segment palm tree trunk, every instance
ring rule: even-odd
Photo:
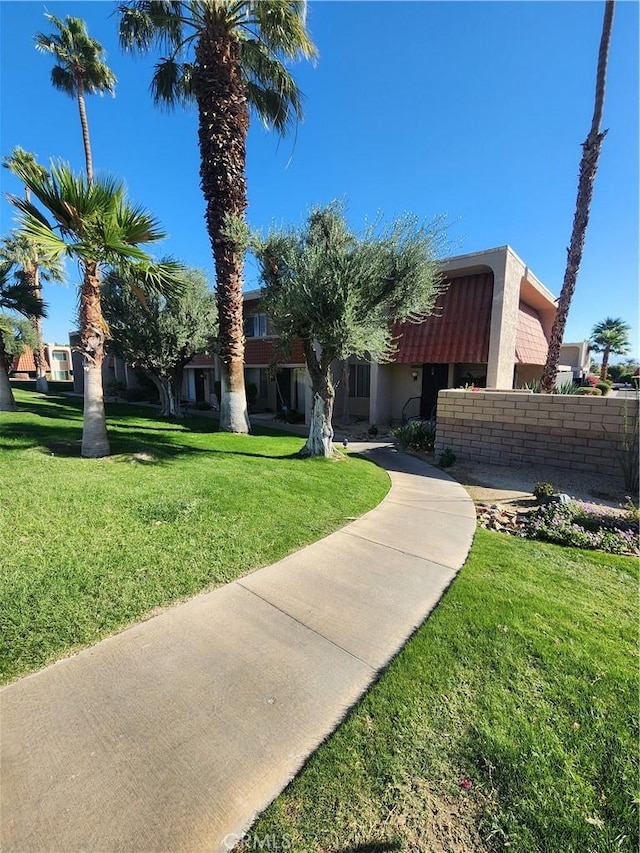
[[[34,351],[34,358],[36,369],[36,391],[44,394],[48,393],[48,385],[46,377],[46,357],[43,340],[43,328],[42,319],[38,317],[33,317],[31,321],[36,337],[36,348]],[[38,265],[39,264],[35,263],[32,276],[33,287],[35,296],[41,301],[42,297]]]
[[[93,180],[93,175],[92,158],[89,134],[88,122],[86,114],[84,95],[84,85],[81,77],[76,77],[77,91],[77,96],[79,113],[80,117],[85,155],[88,183],[91,184]]]
[[[247,204],[245,174],[246,146],[249,118],[243,80],[240,69],[240,46],[236,38],[210,16],[196,46],[196,67],[194,86],[199,116],[199,140],[201,156],[201,184],[206,204],[206,221],[216,268],[219,333],[218,339],[221,368],[221,391],[220,428],[230,432],[247,433],[250,429],[244,379],[244,349],[242,280],[243,272],[243,250],[231,236],[225,236],[225,227],[229,222],[244,221]]]
[[[615,0],[606,0],[602,33],[599,51],[594,110],[590,132],[583,145],[583,153],[580,164],[577,199],[570,244],[567,253],[567,263],[556,315],[552,329],[547,358],[541,380],[542,390],[547,393],[551,393],[555,385],[561,345],[571,302],[583,253],[586,231],[588,223],[594,183],[602,143],[607,131],[600,131],[604,100],[608,54],[612,28]]]
[[[604,348],[600,374],[600,380],[605,381],[607,377],[608,363],[609,362],[610,350],[606,347]]]
[[[16,411],[16,403],[13,395],[8,373],[9,367],[9,358],[5,348],[2,332],[0,330],[0,411],[9,412]]]
[[[100,281],[96,264],[92,264],[85,269],[80,295],[80,315],[81,349],[84,365],[84,412],[81,456],[88,458],[96,458],[109,455],[110,449],[106,428],[102,376],[102,367],[104,356],[105,324],[102,315],[100,296]]]

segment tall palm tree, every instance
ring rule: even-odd
[[[0,242],[0,259],[17,264],[37,299],[42,300],[42,281],[53,281],[62,282],[64,278],[64,268],[59,257],[48,257],[45,250],[33,239],[22,233],[14,232]],[[46,377],[46,360],[44,348],[42,325],[42,315],[35,315],[28,318],[32,325],[35,337],[34,358],[36,369],[36,390],[46,394],[48,388]]]
[[[100,178],[91,183],[82,176],[74,174],[66,164],[53,165],[43,179],[42,173],[10,157],[5,163],[23,182],[53,219],[51,225],[37,206],[24,199],[9,195],[9,199],[21,212],[20,224],[25,235],[36,239],[50,255],[74,257],[78,263],[82,277],[79,294],[80,349],[84,364],[84,414],[82,444],[82,457],[99,457],[108,455],[110,450],[106,429],[102,380],[104,344],[108,331],[101,309],[101,278],[104,267],[136,268],[143,286],[151,292],[171,293],[180,286],[181,265],[169,260],[157,264],[139,245],[159,241],[165,237],[154,218],[140,207],[133,206],[126,197],[123,184],[112,178]]]
[[[577,200],[570,243],[567,253],[567,263],[555,319],[552,328],[547,357],[541,380],[542,391],[550,394],[555,386],[561,346],[582,257],[593,192],[593,186],[597,170],[601,146],[607,131],[599,131],[603,112],[608,55],[612,29],[615,0],[606,0],[598,60],[594,109],[590,131],[583,145],[583,152],[580,164]]]
[[[33,286],[26,276],[22,275],[20,271],[16,271],[13,262],[3,260],[0,264],[0,311],[9,311],[18,313],[26,317],[40,317],[45,316],[45,307],[41,300],[35,293]],[[10,358],[5,342],[4,335],[13,333],[13,324],[8,316],[0,313],[0,411],[15,411],[16,406],[9,380]]]
[[[156,66],[151,86],[154,102],[170,106],[195,101],[198,107],[201,185],[206,204],[205,219],[215,261],[219,323],[219,351],[222,367],[220,427],[231,432],[248,432],[249,426],[244,380],[244,340],[242,315],[243,231],[247,201],[245,173],[246,142],[250,108],[269,126],[281,134],[302,115],[300,91],[283,62],[288,59],[316,57],[316,50],[306,29],[306,0],[167,0],[163,2],[144,1],[121,4],[120,39],[124,49],[146,51],[156,44],[166,55]]]
[[[607,318],[594,326],[591,333],[590,346],[593,351],[603,353],[600,375],[600,380],[606,380],[609,358],[611,354],[618,354],[623,355],[628,353],[630,348],[629,339],[630,326],[620,318]]]
[[[51,82],[55,88],[77,99],[83,138],[87,172],[89,183],[93,180],[92,158],[85,102],[85,94],[103,94],[107,92],[113,94],[116,78],[104,61],[105,55],[104,50],[100,43],[88,35],[85,22],[81,19],[68,16],[64,22],[53,15],[45,13],[45,17],[58,29],[58,33],[49,34],[39,33],[35,35],[36,49],[52,54],[56,61],[51,73]]]

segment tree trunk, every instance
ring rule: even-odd
[[[240,43],[213,15],[208,17],[196,47],[196,68],[194,78],[194,89],[198,105],[201,185],[206,204],[206,221],[215,263],[219,329],[218,341],[221,370],[220,429],[231,432],[247,433],[250,428],[244,380],[244,342],[242,285],[244,248],[223,233],[229,217],[237,222],[244,222],[247,204],[245,175],[246,143],[249,121],[244,82],[240,67]]]
[[[602,365],[601,364],[600,379],[603,381],[605,381],[607,377],[608,363],[609,362],[610,350],[606,347],[603,352]]]
[[[43,340],[43,328],[42,319],[38,317],[32,317],[31,321],[36,337],[37,344],[34,353],[34,359],[36,367],[36,383],[35,387],[37,392],[47,394],[49,389],[46,377],[46,357]],[[38,266],[37,261],[33,270],[33,281],[34,293],[40,301],[42,296]]]
[[[175,376],[169,375],[165,375],[160,377],[163,395],[163,409],[162,414],[169,417],[179,418],[183,417],[181,409],[181,389]]]
[[[86,113],[84,95],[84,85],[81,77],[76,77],[77,93],[78,106],[80,118],[85,156],[88,183],[91,184],[93,181],[93,176],[92,157],[90,143],[88,124]]]
[[[10,412],[16,411],[17,407],[12,391],[8,373],[9,369],[9,358],[6,351],[1,330],[0,333],[0,411]]]
[[[306,339],[303,343],[308,368],[312,383],[313,399],[310,429],[307,442],[299,454],[304,457],[313,457],[317,456],[330,457],[334,456],[332,418],[335,394],[330,372],[330,360],[327,354],[323,354],[319,359],[311,342]]]
[[[607,131],[600,132],[600,125],[603,111],[608,53],[614,12],[615,0],[606,0],[602,33],[599,51],[594,110],[591,128],[588,136],[583,145],[583,153],[580,164],[577,200],[570,245],[567,251],[567,264],[555,319],[553,324],[547,357],[541,381],[542,390],[547,393],[552,393],[555,385],[560,354],[560,350],[570,306],[582,257],[593,192],[593,187],[602,143]]]
[[[110,449],[106,428],[102,376],[102,367],[104,356],[105,324],[102,315],[100,297],[100,282],[96,263],[85,267],[80,296],[80,323],[81,341],[80,350],[83,357],[84,381],[84,413],[81,456],[89,458],[96,458],[109,455]]]

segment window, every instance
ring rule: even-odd
[[[244,322],[244,333],[246,338],[266,337],[267,333],[267,319],[266,314],[256,314],[245,317]]]
[[[53,359],[57,361],[62,361],[66,362],[67,360],[67,356],[66,352],[62,351],[54,351],[53,354]]]
[[[350,366],[349,377],[349,397],[358,398],[368,398],[370,395],[370,364],[358,364]]]

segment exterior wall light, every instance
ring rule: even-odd
[[[418,372],[415,370],[413,370],[411,374],[413,381],[416,382],[418,378]]]

